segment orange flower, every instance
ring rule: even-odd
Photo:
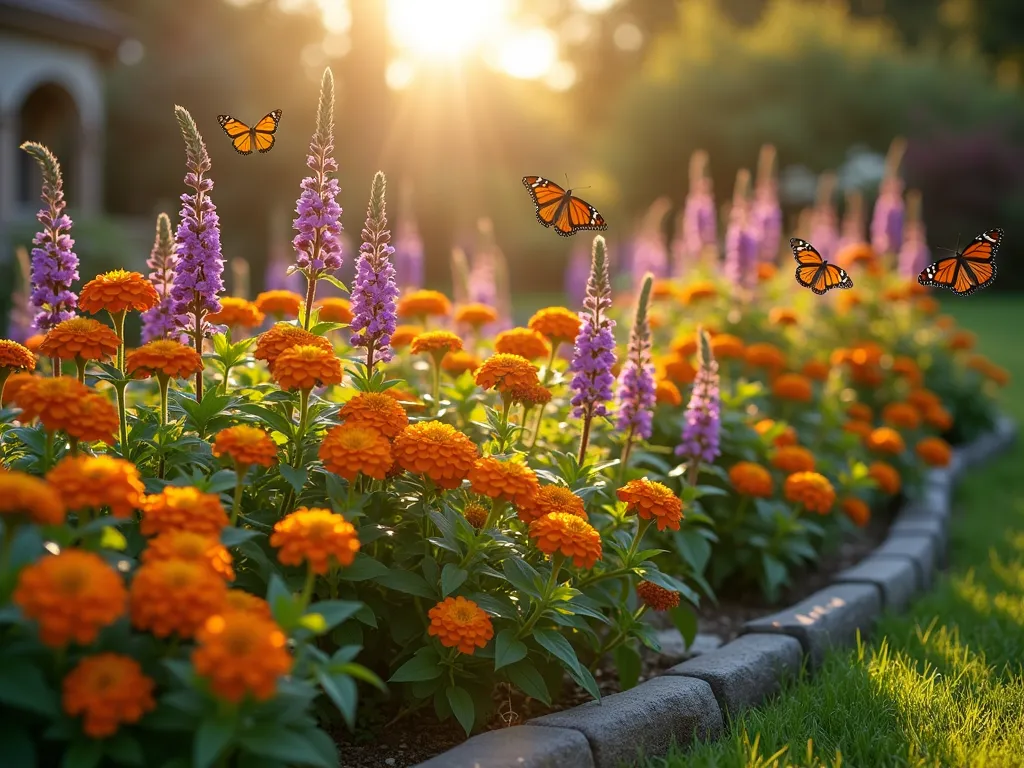
[[[680,602],[679,592],[671,591],[649,581],[641,581],[636,586],[637,596],[641,602],[656,611],[667,611],[677,607]]]
[[[512,354],[531,360],[539,358],[547,358],[551,352],[551,347],[543,335],[538,331],[528,328],[519,328],[507,329],[498,334],[495,340],[495,352],[502,354]]]
[[[218,494],[204,493],[193,487],[166,486],[160,494],[146,496],[143,501],[140,530],[143,536],[150,536],[176,530],[188,530],[198,533],[219,537],[222,529],[230,524]]]
[[[157,706],[153,697],[154,681],[143,673],[140,664],[130,657],[113,653],[101,653],[82,659],[64,679],[62,685],[62,703],[64,711],[72,717],[84,714],[82,727],[85,734],[93,739],[101,739],[114,735],[122,724],[132,724]]]
[[[34,354],[26,347],[12,340],[0,339],[0,375],[5,369],[9,372],[13,370],[32,371],[36,368],[36,359]]]
[[[115,356],[120,345],[120,341],[115,331],[101,322],[89,318],[77,317],[57,324],[46,335],[39,349],[40,355],[63,360],[79,359],[84,360],[107,360]]]
[[[467,371],[471,372],[476,370],[481,364],[481,359],[474,354],[464,351],[457,351],[453,352],[448,352],[443,358],[441,362],[441,368],[456,378]]]
[[[749,366],[775,370],[784,367],[786,362],[785,356],[779,348],[772,344],[766,343],[756,343],[747,347],[744,354],[745,361]]]
[[[799,472],[810,472],[814,470],[816,465],[814,456],[808,449],[795,445],[778,448],[772,456],[771,463],[788,474]]]
[[[879,453],[883,453],[895,455],[902,453],[905,448],[904,440],[898,432],[888,427],[880,427],[873,430],[868,436],[865,442],[868,449]]]
[[[25,340],[24,345],[25,347],[35,354],[37,354],[40,346],[44,338],[44,334],[36,333],[31,335]]]
[[[671,348],[674,353],[680,357],[684,358],[688,358],[695,354],[697,349],[697,342],[695,334],[691,333],[683,337],[672,342]]]
[[[718,290],[714,283],[707,281],[697,281],[687,286],[684,286],[680,291],[680,299],[683,304],[688,305],[696,303],[702,300],[714,298],[718,296]]]
[[[769,471],[757,463],[742,461],[734,465],[729,471],[730,481],[736,491],[741,495],[749,496],[757,498],[769,498],[773,492],[773,482]]]
[[[787,424],[783,428],[782,432],[773,439],[773,445],[778,448],[797,445],[798,441],[798,437],[793,427]],[[762,419],[753,426],[760,435],[764,435],[774,428],[776,421],[769,419]]]
[[[949,431],[953,424],[953,416],[949,411],[940,405],[929,409],[925,412],[924,417],[925,421],[931,426],[943,432]]]
[[[785,400],[800,402],[810,402],[813,398],[813,389],[810,380],[799,374],[787,373],[778,376],[772,384],[772,392],[775,397]]]
[[[411,353],[416,354],[428,354],[437,358],[442,358],[447,352],[463,350],[463,340],[451,331],[439,330],[437,331],[426,331],[416,336],[411,342]]]
[[[651,298],[656,300],[676,298],[678,293],[678,288],[671,280],[665,279],[655,279],[652,286]]]
[[[360,473],[368,477],[379,480],[385,479],[394,462],[392,456],[390,443],[380,432],[370,427],[357,424],[347,423],[328,429],[319,450],[319,456],[328,470],[352,483]]]
[[[277,318],[286,318],[290,319],[297,318],[303,303],[303,298],[296,293],[286,290],[272,290],[259,293],[256,298],[255,305],[260,312],[273,315]]]
[[[393,388],[381,393],[359,393],[346,402],[339,411],[338,418],[347,424],[368,427],[377,431],[392,441],[408,424],[408,417],[405,410],[392,395]]]
[[[476,384],[484,389],[496,388],[499,392],[505,392],[513,388],[532,386],[539,383],[536,367],[525,358],[518,355],[498,353],[487,359],[476,372],[475,376]]]
[[[972,355],[967,362],[967,366],[977,371],[987,378],[1001,387],[1007,386],[1011,378],[1008,370],[1002,367],[993,363],[983,356],[979,355]]]
[[[265,599],[256,596],[240,589],[229,589],[226,595],[224,613],[236,612],[250,613],[269,621],[273,620],[271,608]]]
[[[207,321],[213,325],[223,325],[232,328],[236,327],[243,328],[253,328],[259,326],[264,322],[265,316],[253,302],[242,298],[232,297],[220,297],[221,310],[207,315]]]
[[[950,446],[944,439],[937,437],[926,437],[918,442],[915,448],[917,455],[928,465],[934,467],[945,467],[950,463],[952,456],[952,451]]]
[[[848,406],[846,413],[850,419],[868,422],[873,421],[873,412],[870,406],[864,403],[854,402]]]
[[[508,391],[508,395],[513,403],[518,403],[530,408],[536,405],[546,405],[552,398],[552,393],[545,387],[538,383],[522,387],[514,387]]]
[[[476,603],[461,596],[447,598],[430,609],[428,613],[430,620],[428,635],[436,636],[443,647],[456,648],[462,653],[472,655],[476,649],[485,647],[494,635],[491,619]]]
[[[973,349],[976,343],[976,335],[970,331],[962,330],[950,335],[948,342],[949,348],[953,350],[968,350]]]
[[[745,349],[742,340],[735,336],[727,334],[718,334],[711,339],[711,349],[714,357],[719,360],[744,358]]]
[[[468,502],[463,509],[463,514],[467,521],[476,529],[481,529],[486,523],[489,513],[487,508],[478,502]]]
[[[341,515],[322,508],[300,507],[275,524],[270,540],[271,545],[279,550],[278,559],[282,564],[298,566],[306,562],[315,574],[326,574],[330,564],[335,562],[343,566],[350,566],[361,546],[354,527]]]
[[[68,435],[79,440],[84,443],[90,443],[102,440],[110,444],[114,444],[114,436],[119,426],[119,418],[117,410],[105,395],[95,392],[90,392],[81,399],[78,404],[78,412],[74,418],[66,427]]]
[[[831,370],[827,363],[816,360],[810,360],[805,363],[801,370],[802,375],[809,379],[821,382],[827,381]]]
[[[340,297],[329,297],[318,300],[316,304],[320,311],[318,317],[319,322],[331,322],[347,324],[352,322],[353,318],[350,301]]]
[[[861,265],[871,265],[877,260],[877,256],[869,244],[865,242],[857,242],[846,245],[838,250],[835,255],[835,263],[846,266]]]
[[[765,281],[770,280],[777,274],[777,268],[775,264],[768,262],[760,262],[757,267],[757,272],[759,281]]]
[[[391,346],[396,349],[400,349],[410,345],[413,339],[425,330],[420,326],[412,325],[398,325],[395,331],[392,335]]]
[[[383,394],[392,399],[408,412],[415,413],[425,411],[425,404],[420,400],[418,395],[410,390],[395,386],[387,388]]]
[[[583,500],[568,488],[557,485],[547,485],[540,488],[538,492],[533,496],[517,503],[517,512],[519,519],[528,524],[548,514],[556,512],[569,514],[588,519]]]
[[[901,477],[898,471],[888,463],[880,461],[875,461],[870,465],[868,474],[876,483],[882,492],[888,495],[894,495],[900,492],[901,486]]]
[[[533,470],[523,464],[510,461],[504,461],[489,456],[478,458],[467,474],[472,489],[475,493],[494,499],[513,502],[516,506],[527,503],[539,490],[539,483]]]
[[[171,339],[160,339],[148,343],[127,353],[125,361],[127,373],[138,379],[147,378],[155,374],[172,378],[185,379],[204,369],[202,357],[192,348]]]
[[[917,429],[920,425],[921,421],[921,415],[917,408],[908,402],[894,402],[886,405],[882,411],[882,421],[886,424],[896,427],[911,430]]]
[[[853,419],[844,423],[842,427],[844,431],[858,435],[864,442],[872,432],[872,426],[870,422]]]
[[[60,495],[69,510],[100,509],[107,506],[115,518],[126,518],[143,505],[144,488],[138,470],[132,462],[105,455],[96,456],[67,454],[47,475],[46,479]]]
[[[141,557],[143,563],[171,560],[182,560],[208,566],[223,579],[231,582],[235,576],[232,565],[232,557],[217,537],[185,530],[173,530],[161,534],[150,540]]]
[[[151,283],[138,272],[129,272],[122,269],[118,269],[98,276],[83,286],[78,299],[78,308],[95,315],[104,310],[114,315],[129,310],[143,312],[152,308],[159,302],[159,296]]]
[[[663,378],[656,381],[656,402],[660,404],[665,404],[670,406],[677,407],[682,404],[682,397],[678,388],[672,381]]]
[[[784,493],[787,500],[800,504],[808,511],[823,515],[828,513],[834,504],[836,495],[833,486],[827,478],[816,472],[807,471],[792,474],[787,477],[784,488]]]
[[[64,504],[59,494],[50,486],[42,480],[22,472],[0,470],[0,518],[21,517],[39,525],[57,525],[64,522],[66,513]]]
[[[590,569],[602,556],[602,547],[600,533],[583,518],[566,512],[553,512],[529,523],[529,537],[535,540],[539,550],[549,555],[560,554],[567,558],[571,558],[577,567]]]
[[[22,371],[9,374],[5,387],[0,387],[0,394],[2,394],[2,405],[7,406],[16,401],[17,393],[24,385],[33,385],[38,382],[45,380],[26,372]],[[22,418],[23,423],[31,420],[26,418]]]
[[[933,320],[934,324],[939,330],[949,331],[956,328],[956,319],[949,315],[940,315]]]
[[[836,298],[837,312],[842,315],[847,314],[850,310],[864,303],[864,300],[859,292],[847,290],[840,293]]]
[[[660,532],[666,529],[679,530],[683,514],[683,503],[670,488],[658,482],[653,482],[644,478],[630,481],[616,491],[617,498],[627,504],[626,513],[635,513],[642,519],[655,521]]]
[[[678,355],[669,355],[658,358],[656,362],[656,367],[659,368],[665,377],[678,385],[686,385],[690,384],[695,380],[696,372],[695,366],[688,360]]]
[[[934,315],[939,311],[940,305],[938,301],[929,296],[921,296],[916,299],[915,304],[916,308],[924,314],[929,315]]]
[[[891,368],[892,373],[902,377],[913,386],[919,386],[923,378],[923,375],[920,368],[914,359],[906,356],[895,356]]]
[[[529,320],[528,327],[542,334],[553,344],[573,342],[578,334],[581,326],[581,321],[578,314],[564,307],[554,306],[538,310]]]
[[[317,345],[310,344],[291,347],[281,352],[276,358],[271,367],[271,373],[274,379],[282,389],[293,390],[310,390],[317,386],[327,386],[340,384],[343,378],[343,371],[341,362],[332,351],[328,351]]]
[[[253,465],[269,467],[276,461],[278,449],[271,437],[262,429],[248,425],[237,425],[220,431],[216,434],[212,447],[212,452],[215,457],[229,456],[237,465],[246,467]]]
[[[483,325],[494,322],[499,318],[496,310],[490,306],[480,303],[471,303],[457,307],[455,314],[455,322],[462,323],[478,328]]]
[[[927,389],[920,388],[911,391],[907,398],[908,402],[922,412],[925,412],[932,408],[941,407],[941,400],[938,395]]]
[[[56,556],[46,555],[20,572],[13,599],[27,617],[38,622],[42,643],[53,648],[63,648],[73,641],[82,646],[93,644],[102,628],[112,624],[123,615],[127,599],[127,593],[119,573],[95,553],[74,549],[66,549]]]
[[[248,695],[259,702],[269,699],[276,693],[278,678],[291,672],[293,660],[287,649],[287,638],[275,622],[252,611],[229,611],[222,614],[210,616],[196,633],[196,646],[191,658],[197,674],[209,680],[210,690],[221,699],[238,704]]]
[[[851,520],[855,525],[862,528],[866,526],[871,518],[871,511],[869,506],[863,501],[855,497],[848,497],[842,500],[841,506],[843,511]]]
[[[774,325],[783,326],[783,327],[796,325],[799,321],[799,317],[795,311],[789,308],[775,307],[770,310],[769,315],[769,322]]]
[[[12,375],[7,388],[8,394],[17,406],[22,409],[21,421],[27,423],[38,417],[48,431],[65,430],[76,423],[80,412],[79,406],[81,399],[92,391],[73,377],[45,378],[25,375],[25,378],[16,380]]]
[[[399,318],[407,318],[411,317],[422,318],[429,316],[447,316],[451,314],[452,308],[450,301],[445,295],[437,291],[423,289],[410,292],[401,297],[397,306],[397,314]]]
[[[182,639],[190,639],[209,617],[222,611],[226,600],[227,587],[222,577],[206,562],[177,559],[151,561],[140,566],[134,574],[130,590],[130,608],[132,625],[137,629],[150,632],[157,637],[164,638],[175,632]]]
[[[407,425],[394,441],[393,455],[400,466],[406,471],[427,476],[440,488],[451,489],[458,487],[474,465],[478,456],[477,447],[467,436],[448,424],[436,421],[430,421]]]
[[[254,354],[255,359],[264,360],[272,367],[280,354],[291,347],[303,345],[313,345],[333,354],[333,347],[330,341],[323,337],[315,335],[296,326],[283,323],[279,323],[257,337],[256,347]]]

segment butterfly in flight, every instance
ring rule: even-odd
[[[251,154],[254,148],[261,153],[269,152],[275,144],[275,134],[282,114],[282,110],[274,110],[258,121],[255,125],[251,127],[229,115],[218,115],[218,121],[225,132],[231,139],[233,147],[239,154],[246,155]]]
[[[924,269],[917,278],[921,285],[947,288],[959,296],[966,296],[993,283],[996,276],[995,258],[1003,236],[1003,230],[996,228],[982,233],[971,241],[962,252],[958,250],[951,251],[953,255],[938,260]]]
[[[798,264],[795,274],[797,282],[802,286],[809,288],[815,293],[821,295],[834,288],[849,289],[853,287],[853,281],[845,270],[824,260],[821,255],[809,242],[793,237],[790,242],[794,257]]]
[[[572,195],[572,189],[565,190],[550,180],[536,176],[527,176],[522,179],[536,206],[536,214],[538,221],[546,227],[553,227],[560,236],[568,237],[580,230],[607,230],[607,225],[603,217],[593,206],[581,199]]]

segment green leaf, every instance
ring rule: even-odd
[[[332,629],[354,615],[362,608],[363,604],[357,601],[329,600],[314,603],[311,607],[311,611],[321,615],[325,623],[326,631]]]
[[[694,642],[698,629],[698,620],[696,614],[688,604],[682,603],[680,605],[669,610],[669,616],[674,625],[682,636],[687,648]]]
[[[433,649],[428,648],[414,656],[399,667],[389,680],[389,682],[411,682],[434,679],[442,674],[443,670],[438,663],[439,659]]]
[[[467,736],[469,735],[472,730],[475,720],[475,709],[472,697],[465,689],[457,686],[449,686],[446,690],[446,694],[448,702],[456,718],[462,726]]]
[[[257,537],[264,535],[261,532],[249,529],[232,527],[229,526],[222,529],[220,536],[220,540],[223,545],[229,549],[240,545],[245,542]]]
[[[332,275],[322,274],[319,278],[338,288],[348,294],[349,290],[341,280]]]
[[[145,764],[145,758],[140,742],[132,734],[124,730],[120,730],[113,737],[106,740],[105,755],[112,758],[120,765],[134,765],[141,766]]]
[[[267,601],[271,608],[272,614],[279,625],[287,632],[298,624],[302,616],[302,607],[297,598],[293,595],[279,575],[275,574],[271,578],[268,586]]]
[[[42,672],[23,658],[9,656],[0,660],[0,703],[18,709],[36,713],[49,718],[59,717],[58,695],[49,687]]]
[[[336,751],[333,762],[318,748],[311,737],[318,729],[311,728],[300,731],[284,728],[260,728],[247,733],[239,740],[242,747],[250,752],[260,756],[283,760],[290,764],[296,764],[326,768],[337,768],[338,763]]]
[[[515,631],[511,629],[505,629],[498,633],[495,642],[495,670],[515,663],[526,657],[528,650],[526,645],[521,641],[517,639]]]
[[[506,578],[516,589],[539,600],[541,596],[540,590],[536,588],[535,581],[540,579],[539,573],[529,565],[520,559],[510,557],[505,559],[501,565]]]
[[[239,723],[237,710],[232,710],[227,713],[216,716],[209,716],[202,720],[196,733],[193,745],[193,765],[197,768],[206,768],[214,764],[235,737]]]
[[[467,571],[451,563],[444,565],[441,575],[441,597],[445,598],[465,582],[468,577]]]
[[[389,569],[387,572],[375,578],[377,582],[391,589],[427,599],[436,599],[436,593],[421,576],[413,572],[395,569]]]
[[[16,720],[6,717],[0,720],[0,765],[7,766],[37,766],[38,762],[35,744],[27,729]]]
[[[322,336],[331,331],[349,327],[344,323],[322,321],[317,323],[310,328],[310,333],[315,335]]]
[[[550,705],[551,699],[544,678],[528,660],[524,659],[505,668],[505,672],[510,682],[527,695],[544,703]]]
[[[99,765],[103,755],[103,742],[96,740],[83,738],[73,742],[65,752],[61,762],[61,768],[94,768]]]
[[[620,682],[621,690],[627,690],[635,686],[638,682],[641,670],[641,658],[637,650],[630,645],[624,643],[615,648],[614,655]]]
[[[537,642],[563,663],[572,678],[582,687],[596,699],[600,699],[600,693],[595,680],[589,670],[581,666],[575,652],[568,640],[555,630],[535,630],[533,636]]]
[[[672,536],[676,547],[684,561],[697,573],[702,573],[711,555],[711,544],[698,531],[690,529],[677,532]]]
[[[362,581],[379,578],[389,572],[386,566],[365,553],[359,552],[356,556],[351,566],[341,568],[340,575],[343,580],[352,581]]]
[[[324,691],[335,705],[343,717],[350,730],[355,728],[355,719],[358,696],[357,686],[350,676],[339,674],[333,674],[322,668],[317,670],[317,679]]]
[[[781,562],[767,553],[762,553],[761,557],[765,583],[765,588],[766,594],[773,595],[777,594],[779,588],[788,582],[789,576],[787,567]]]
[[[279,471],[284,478],[294,490],[296,494],[301,494],[308,478],[308,471],[304,468],[295,468],[282,462],[279,466]]]

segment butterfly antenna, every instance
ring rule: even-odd
[[[570,189],[570,184],[568,178],[567,173],[562,174],[564,175],[566,182],[566,189]]]

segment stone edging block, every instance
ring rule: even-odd
[[[449,750],[418,765],[417,768],[594,768],[595,764],[586,738],[580,731],[563,728],[535,728],[525,725],[484,732]]]
[[[907,534],[891,532],[887,538],[872,554],[871,558],[895,558],[911,560],[917,570],[918,580],[918,587],[923,590],[929,589],[936,566],[936,554],[934,541],[929,534]]]
[[[883,610],[903,612],[918,589],[918,576],[914,563],[906,558],[886,558],[869,556],[856,565],[837,574],[835,578],[835,583],[848,583],[873,584],[881,594]]]
[[[948,532],[946,520],[934,517],[907,515],[900,513],[895,519],[889,530],[890,535],[927,535],[931,537],[935,546],[937,568],[945,568],[947,564]]]

